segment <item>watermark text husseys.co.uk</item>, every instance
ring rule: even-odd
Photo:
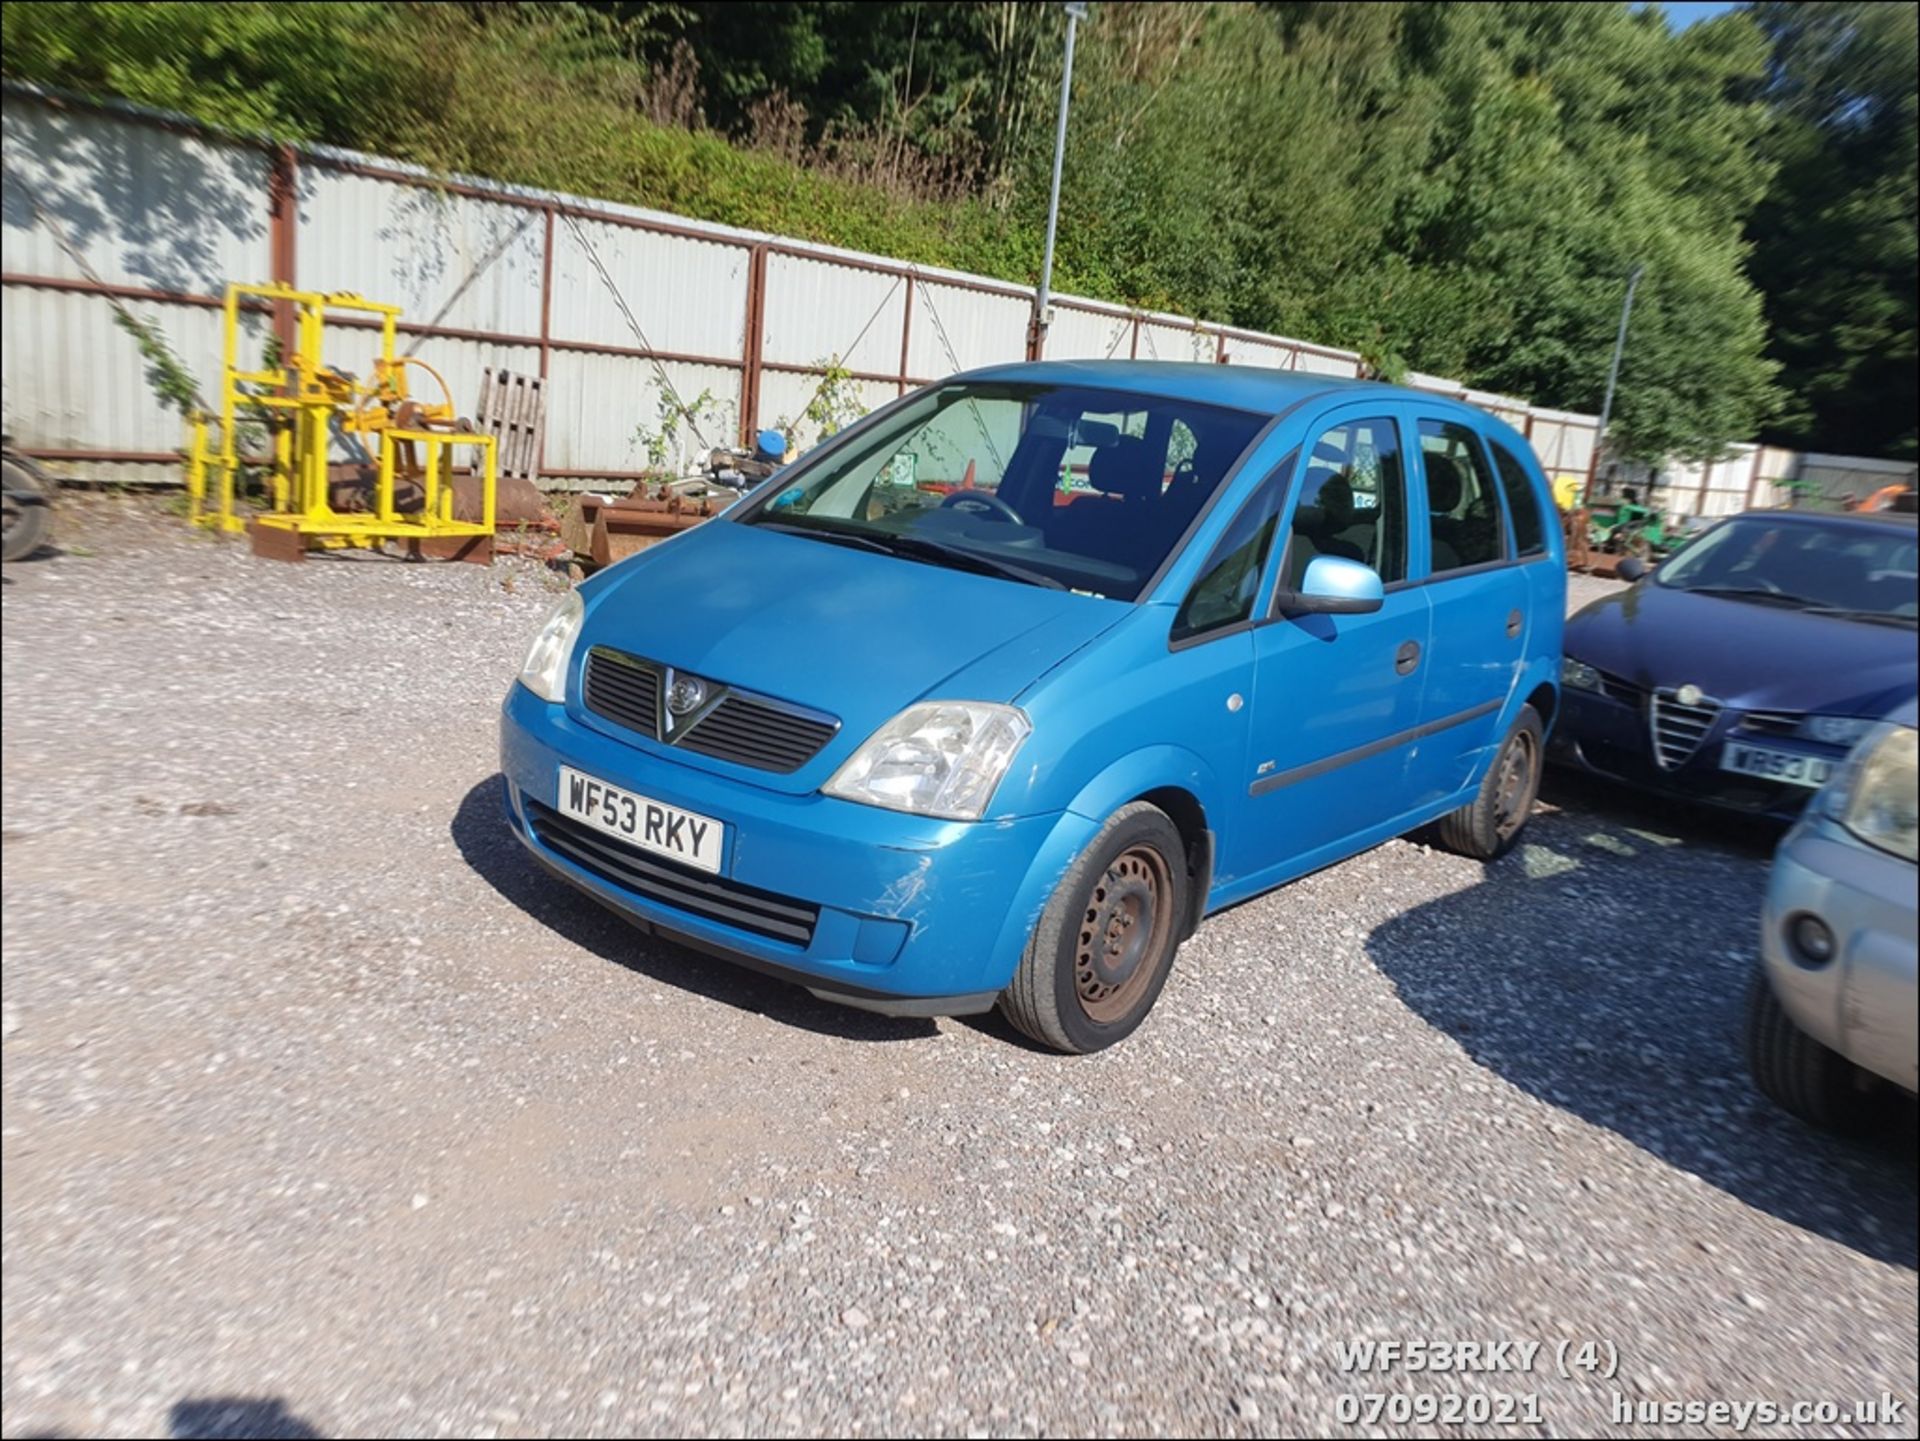
[[[1635,1400],[1616,1390],[1611,1398],[1611,1420],[1615,1425],[1674,1426],[1684,1425],[1730,1427],[1741,1433],[1753,1426],[1899,1425],[1908,1415],[1908,1404],[1887,1392],[1856,1402],[1808,1401],[1784,1402],[1765,1401]]]

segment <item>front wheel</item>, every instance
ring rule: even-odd
[[[1840,1135],[1870,1135],[1887,1121],[1886,1089],[1869,1073],[1800,1030],[1781,1005],[1763,971],[1755,975],[1749,992],[1745,1042],[1750,1073],[1759,1089],[1779,1106],[1814,1126]]]
[[[1506,853],[1515,844],[1533,810],[1542,775],[1544,727],[1536,710],[1524,705],[1473,800],[1439,819],[1436,837],[1445,849],[1488,862]]]
[[[1118,810],[1067,871],[1039,919],[1012,980],[998,1002],[1003,1013],[1026,1036],[1062,1052],[1084,1055],[1124,1039],[1142,1023],[1163,988],[1184,929],[1190,892],[1185,850],[1180,834],[1166,814],[1148,803],[1134,802]]]
[[[0,558],[9,563],[31,555],[44,543],[51,528],[51,484],[29,463],[9,454],[4,460],[4,508],[0,523]]]

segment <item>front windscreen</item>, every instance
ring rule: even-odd
[[[1913,528],[1891,523],[1810,522],[1804,519],[1749,514],[1721,524],[1662,565],[1655,578],[1663,586],[1752,602],[1866,620],[1913,625],[1920,608],[1917,598],[1920,543]]]
[[[954,384],[932,388],[877,424],[795,471],[790,485],[778,487],[739,518],[744,523],[1035,584],[1126,600],[1137,598],[1265,423],[1265,417],[1176,399],[1098,388],[1028,384]]]

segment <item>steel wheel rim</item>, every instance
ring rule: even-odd
[[[1495,800],[1496,833],[1501,841],[1509,840],[1520,828],[1531,808],[1537,771],[1535,738],[1529,730],[1515,731],[1501,757]]]
[[[1151,845],[1133,845],[1114,859],[1094,886],[1078,932],[1074,961],[1076,995],[1084,1015],[1097,1024],[1113,1024],[1125,1018],[1148,990],[1171,933],[1171,873],[1166,859]]]

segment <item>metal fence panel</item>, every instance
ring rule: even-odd
[[[131,336],[118,326],[107,300],[93,295],[34,289],[8,292],[0,320],[7,365],[5,391],[6,422],[11,433],[30,447],[156,453],[178,450],[185,443],[185,423],[180,414],[157,398],[147,376],[147,363]],[[132,310],[158,332],[187,365],[206,398],[219,395],[223,340],[220,310],[208,307],[156,302],[128,302]]]
[[[1025,360],[1030,304],[1023,298],[916,279],[908,349],[907,374],[922,379],[942,378],[964,370]]]
[[[1293,350],[1279,343],[1253,340],[1238,336],[1228,336],[1225,346],[1225,358],[1227,363],[1261,368],[1287,370],[1292,368]]]
[[[1056,304],[1053,321],[1047,337],[1046,354],[1051,359],[1124,359],[1129,358],[1133,321],[1128,313],[1087,308],[1076,305]]]
[[[265,279],[268,273],[268,159],[260,149],[141,125],[113,115],[20,102],[8,95],[4,109],[4,253],[7,272],[78,280],[85,275],[55,237],[64,237],[103,284],[202,294],[218,294],[230,278]]]
[[[727,367],[562,351],[553,352],[547,390],[545,473],[557,476],[590,472],[618,472],[632,476],[652,466],[651,441],[666,463],[679,469],[699,453],[703,445],[727,445],[735,438],[740,397],[740,372]],[[670,416],[674,405],[666,398],[668,380],[684,404],[696,411],[693,421],[662,418],[663,400]]]
[[[820,374],[770,370],[762,379],[759,415],[753,419],[756,425],[789,431],[797,453],[813,446],[821,437],[823,424],[804,415],[815,398],[823,395]],[[830,398],[835,403],[841,425],[896,398],[898,387],[884,382],[852,380],[841,383]]]
[[[834,359],[849,370],[882,374],[898,374],[901,332],[905,321],[905,277],[809,258],[774,253],[767,259],[762,356],[767,363],[812,367]]]
[[[552,338],[627,348],[642,346],[608,285],[610,280],[653,349],[684,355],[731,359],[741,357],[745,339],[751,254],[746,247],[639,230],[631,226],[562,217],[555,219],[550,331]]]
[[[536,337],[540,332],[543,236],[543,214],[529,206],[480,200],[434,188],[366,177],[327,166],[302,166],[299,203],[298,272],[300,288],[323,291],[343,290],[404,307],[406,320],[419,324]]]
[[[1192,325],[1180,326],[1157,322],[1142,322],[1137,359],[1148,360],[1213,363],[1217,358],[1219,342],[1217,335],[1202,331]]]
[[[1304,350],[1299,353],[1295,368],[1299,371],[1338,376],[1350,379],[1358,375],[1359,354],[1352,352],[1337,352],[1326,353]]]

